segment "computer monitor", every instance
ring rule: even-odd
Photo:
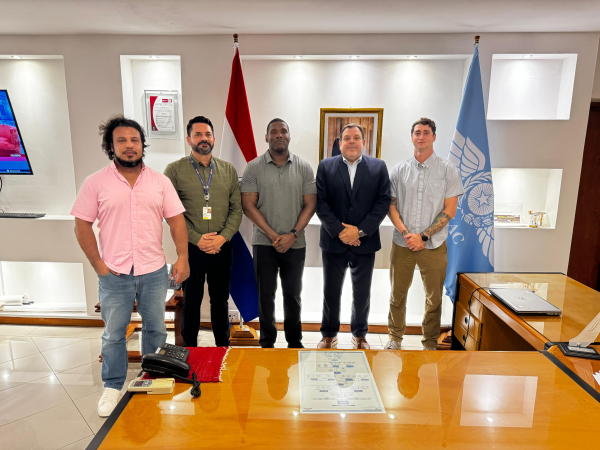
[[[33,175],[33,173],[16,119],[8,94],[7,90],[0,90],[0,175]]]

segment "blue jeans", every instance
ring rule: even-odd
[[[105,276],[99,277],[99,294],[101,306],[101,316],[105,324],[104,332],[102,336],[102,379],[106,388],[122,389],[127,376],[128,362],[126,342],[126,329],[131,320],[131,316],[135,301],[137,300],[137,309],[142,318],[142,354],[155,352],[157,348],[166,342],[167,334],[164,321],[165,315],[165,303],[168,284],[168,274],[166,265],[154,272],[138,276],[133,276],[133,268],[129,275],[122,274],[118,276],[111,273]]]

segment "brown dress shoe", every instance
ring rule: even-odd
[[[338,343],[338,339],[337,336],[335,337],[323,337],[321,341],[317,344],[317,349],[324,349],[337,348]]]
[[[352,343],[354,348],[357,349],[370,349],[370,346],[367,341],[365,337],[354,337],[353,335],[352,339]]]

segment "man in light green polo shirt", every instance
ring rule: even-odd
[[[260,343],[263,348],[274,348],[277,336],[275,313],[275,302],[278,273],[280,278],[283,296],[284,322],[285,337],[289,348],[302,348],[301,299],[302,281],[306,251],[305,229],[315,212],[317,201],[317,190],[312,168],[306,161],[289,151],[290,133],[288,125],[283,119],[275,118],[268,124],[265,139],[269,146],[267,151],[247,164],[241,183],[243,211],[254,224],[253,243],[253,260],[259,300]]]
[[[184,301],[182,320],[182,336],[186,347],[196,347],[200,323],[200,308],[203,297],[205,279],[207,280],[210,299],[211,320],[216,346],[229,346],[228,304],[233,252],[232,237],[238,231],[242,218],[241,198],[237,171],[232,164],[211,156],[215,141],[213,127],[210,120],[200,115],[190,120],[187,126],[187,142],[192,150],[190,155],[168,165],[164,173],[172,182],[186,210],[184,216],[186,221],[189,239],[188,248],[189,254],[190,276],[183,285]]]

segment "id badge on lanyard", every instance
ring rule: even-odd
[[[211,161],[210,172],[207,184],[205,184],[196,164],[193,160],[191,156],[189,158],[200,180],[203,187],[204,195],[204,200],[206,201],[206,205],[203,209],[203,220],[211,220],[212,216],[212,207],[208,206],[208,203],[210,198],[209,189],[212,179],[214,167],[214,161]]]

